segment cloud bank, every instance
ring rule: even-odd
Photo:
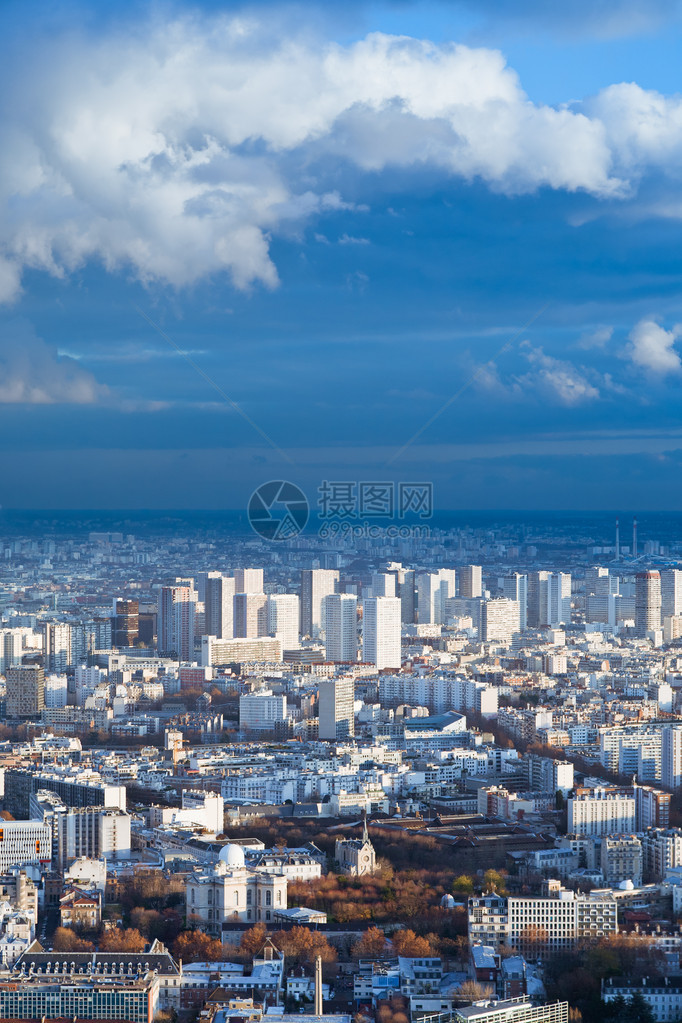
[[[91,259],[142,280],[181,287],[225,271],[239,289],[258,283],[273,288],[279,280],[270,252],[270,237],[346,204],[338,178],[327,170],[347,163],[373,175],[389,167],[437,170],[445,178],[483,182],[497,192],[514,195],[543,189],[580,191],[601,201],[630,201],[645,175],[669,176],[672,190],[682,154],[682,102],[630,84],[615,85],[578,107],[555,108],[531,103],[500,51],[376,34],[346,46],[276,32],[253,16],[195,17],[162,24],[151,21],[100,39],[66,34],[35,50],[32,58],[20,65],[7,61],[0,80],[10,101],[0,122],[4,140],[0,161],[0,202],[3,212],[0,252],[0,302],[15,299],[26,267],[63,277]]]

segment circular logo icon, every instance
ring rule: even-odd
[[[247,514],[251,526],[258,535],[267,540],[280,541],[293,538],[305,528],[309,517],[309,505],[306,496],[298,486],[287,481],[278,480],[264,483],[254,491],[248,503]]]

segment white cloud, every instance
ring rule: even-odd
[[[587,349],[604,348],[613,337],[613,326],[600,326],[592,331],[582,334],[578,341],[577,346],[582,349]]]
[[[343,158],[368,171],[427,165],[466,180],[481,179],[494,189],[511,195],[549,186],[619,200],[633,193],[641,176],[653,168],[676,174],[682,155],[682,102],[630,84],[614,85],[581,107],[554,108],[531,103],[500,51],[376,34],[346,46],[328,43],[246,16],[213,18],[198,15],[170,22],[151,20],[99,39],[71,34],[37,46],[19,68],[8,65],[0,84],[12,99],[0,121],[4,143],[0,157],[0,199],[5,211],[0,259],[0,302],[16,296],[25,267],[62,275],[95,258],[111,270],[131,270],[140,279],[184,286],[221,271],[229,273],[238,288],[257,282],[273,288],[279,280],[270,253],[270,234],[298,225],[322,211],[345,207],[337,186],[326,188],[317,159]]]
[[[670,330],[666,330],[653,319],[642,319],[635,326],[628,336],[630,343],[626,348],[625,354],[635,364],[652,373],[663,376],[672,373],[679,373],[682,368],[682,362],[679,354],[675,347],[675,343],[682,335],[682,325],[676,325]]]
[[[0,404],[93,404],[111,397],[109,390],[98,382],[92,374],[81,366],[75,359],[65,355],[60,355],[21,323],[9,324],[0,342]]]
[[[541,347],[533,348],[526,344],[524,354],[531,366],[531,371],[523,376],[516,378],[516,387],[525,392],[530,389],[536,391],[543,398],[569,407],[600,398],[599,391],[587,378],[582,371],[569,362],[557,359],[546,354]]]

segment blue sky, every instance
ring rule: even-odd
[[[679,64],[682,4],[629,0],[551,5],[538,0],[358,3],[344,5],[267,3],[139,4],[5,4],[2,15],[3,152],[0,156],[0,461],[3,507],[241,508],[256,485],[270,478],[292,478],[312,495],[321,479],[430,479],[440,508],[676,509],[680,502],[682,358],[682,107]]]

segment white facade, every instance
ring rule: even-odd
[[[571,621],[571,575],[567,573],[552,573],[547,580],[547,607],[546,620],[543,624],[554,626],[564,623],[569,625]]]
[[[517,602],[519,606],[520,628],[525,631],[527,624],[528,577],[524,574],[516,573],[503,578],[498,582],[502,591],[502,595],[506,598]]]
[[[191,875],[186,883],[186,912],[188,925],[202,930],[215,937],[221,937],[223,924],[230,922],[271,922],[278,910],[287,908],[287,877],[254,869],[245,866],[244,853],[240,846],[228,845],[220,852],[220,860],[214,868]]]
[[[252,568],[248,569],[234,569],[235,593],[262,593],[264,586],[264,574],[262,568]]]
[[[299,647],[300,621],[300,601],[297,594],[274,594],[267,597],[268,634],[281,640],[283,650],[292,650]]]
[[[374,597],[365,599],[363,609],[363,660],[376,666],[378,670],[389,669],[399,669],[402,663],[401,652],[401,600],[396,597]]]
[[[0,873],[5,873],[14,867],[30,864],[50,864],[52,856],[52,833],[49,825],[40,820],[18,821],[2,821],[0,823]]]
[[[218,572],[206,573],[204,606],[205,610],[204,624],[205,634],[214,636],[221,639],[231,639],[234,635],[234,608],[235,580]]]
[[[519,603],[515,600],[510,600],[503,597],[483,601],[481,607],[481,639],[485,642],[497,641],[510,646],[514,634],[520,632],[520,614]]]
[[[44,681],[44,692],[45,706],[48,708],[61,708],[67,706],[68,694],[68,684],[66,675],[48,675]]]
[[[630,833],[636,830],[636,802],[634,794],[625,794],[604,788],[578,790],[574,796],[568,799],[568,833],[588,836]]]
[[[259,731],[273,731],[277,723],[283,722],[287,716],[287,700],[286,695],[275,695],[270,691],[264,691],[240,696],[239,705],[239,723],[241,729]]]
[[[483,592],[482,587],[482,567],[479,565],[468,565],[461,568],[458,573],[459,579],[459,595],[463,598],[474,598],[481,597]]]
[[[354,680],[350,678],[338,678],[327,681],[321,682],[319,686],[319,739],[326,741],[334,741],[354,736]]]
[[[420,624],[444,624],[446,620],[446,600],[456,597],[456,570],[442,569],[437,572],[431,573],[420,573],[417,577],[417,591],[418,619]]]
[[[357,662],[357,596],[350,594],[331,594],[323,598],[323,624],[325,639],[325,656],[327,661],[336,662]]]
[[[665,570],[661,572],[661,613],[662,617],[671,616],[678,616],[682,614],[682,570],[674,569],[669,570]]]
[[[323,603],[324,598],[336,592],[339,580],[339,574],[338,570],[318,569],[311,569],[302,571],[301,584],[301,633],[316,639],[324,632]]]
[[[661,778],[662,784],[671,789],[677,789],[682,783],[682,726],[670,726],[663,728],[661,738]]]
[[[268,614],[267,605],[268,599],[263,592],[246,592],[236,591],[234,598],[234,632],[235,638],[255,638],[268,635]]]

